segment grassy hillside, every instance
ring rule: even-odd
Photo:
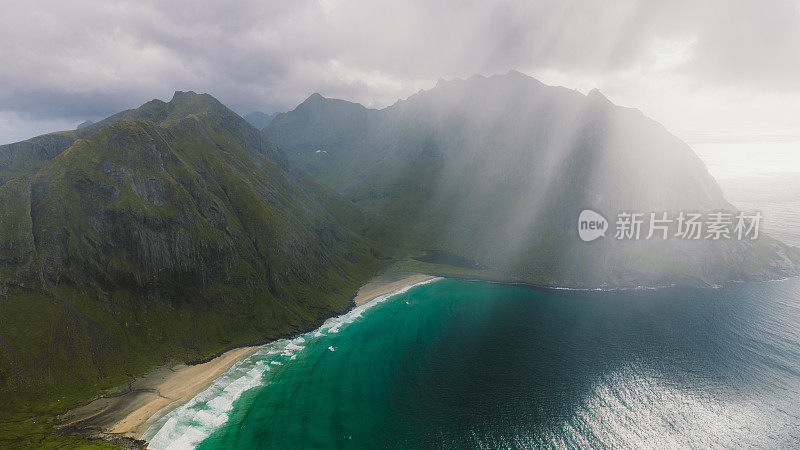
[[[162,125],[168,125],[176,122],[191,114],[201,114],[211,110],[228,118],[236,115],[210,95],[177,91],[169,102],[154,99],[136,108],[122,111],[103,120],[75,130],[59,131],[12,144],[0,145],[0,185],[22,175],[35,173],[51,160],[73,145],[76,140],[89,137],[106,127],[124,119],[131,120],[145,120]],[[244,121],[232,120],[227,123],[235,126],[236,130],[257,138],[251,129],[246,129]],[[283,153],[276,152],[274,146],[266,142],[261,145],[271,153],[274,159]]]
[[[380,245],[370,239],[381,234],[365,213],[287,164],[281,151],[266,141],[258,131],[207,95],[181,94],[148,120],[115,120],[48,160],[40,169],[6,182],[0,189],[0,387],[2,397],[0,443],[63,442],[41,422],[166,361],[198,361],[235,346],[267,340],[303,328],[342,309],[356,289],[380,267]]]

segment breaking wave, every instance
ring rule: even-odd
[[[142,437],[151,449],[181,449],[194,448],[227,422],[235,401],[248,391],[252,389],[265,386],[264,377],[270,370],[278,370],[286,363],[299,357],[307,345],[315,340],[327,335],[338,333],[341,328],[361,318],[364,312],[392,297],[402,294],[415,287],[437,281],[442,278],[435,278],[409,285],[387,294],[379,296],[370,301],[355,307],[343,315],[328,319],[318,329],[290,339],[282,339],[262,346],[249,356],[237,362],[211,384],[208,388],[185,403],[173,409],[168,408],[161,414],[150,419],[150,425]]]

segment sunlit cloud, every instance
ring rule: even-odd
[[[548,82],[587,92],[596,86],[613,101],[639,109],[677,131],[743,127],[800,129],[796,105],[800,104],[800,15],[796,1],[749,2],[745,1],[671,2],[622,0],[614,3],[587,0],[470,2],[303,0],[288,2],[178,2],[78,0],[70,3],[49,1],[10,4],[0,20],[0,59],[0,112],[14,119],[1,129],[0,142],[28,137],[26,133],[51,131],[52,121],[73,122],[108,115],[155,98],[169,98],[174,89],[209,92],[241,113],[257,110],[268,112],[289,110],[315,91],[381,108],[444,79],[519,70]],[[24,119],[30,126],[12,127]]]

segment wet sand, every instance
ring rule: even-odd
[[[409,285],[429,280],[435,278],[434,276],[411,272],[397,272],[380,275],[372,279],[358,290],[353,300],[357,306],[358,305],[365,303],[381,295],[387,294]]]
[[[189,366],[182,364],[161,367],[135,380],[118,394],[101,397],[84,406],[72,410],[60,417],[60,428],[77,432],[84,435],[101,438],[123,438],[139,439],[146,430],[149,419],[167,408],[172,409],[186,402],[205,389],[237,361],[253,353],[259,347],[246,347],[231,350],[205,363]],[[357,305],[365,303],[381,295],[390,293],[409,285],[432,279],[433,276],[410,272],[397,272],[377,276],[361,287],[353,298],[353,302]]]
[[[208,387],[212,381],[221,375],[237,361],[251,354],[258,347],[246,347],[230,350],[207,362],[190,366],[183,364],[159,367],[146,375],[136,379],[120,393],[99,398],[84,406],[71,410],[60,418],[60,428],[75,430],[85,435],[101,438],[118,438],[123,437],[137,439],[144,433],[148,419],[171,405],[175,407],[190,399]]]

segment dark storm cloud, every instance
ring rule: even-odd
[[[501,72],[514,68],[528,71],[549,70],[598,76],[646,64],[653,59],[653,42],[688,42],[685,58],[659,70],[704,85],[745,85],[765,91],[797,91],[800,74],[800,8],[797,1],[616,1],[462,1],[306,0],[247,2],[190,1],[79,1],[67,2],[44,1],[9,4],[0,20],[0,113],[33,120],[70,119],[105,116],[153,98],[169,98],[172,91],[189,89],[212,93],[239,112],[284,110],[293,106],[314,91],[381,106],[429,85],[437,79]],[[1,140],[19,136],[0,125]]]

